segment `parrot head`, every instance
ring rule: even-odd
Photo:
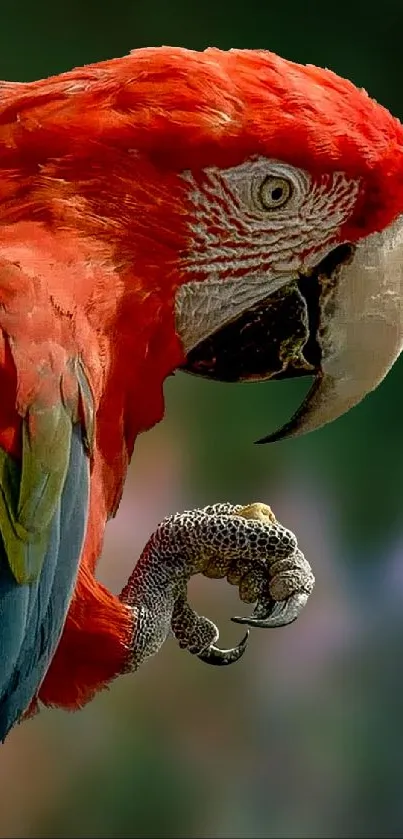
[[[136,392],[147,393],[156,379],[161,392],[163,379],[176,368],[201,376],[226,381],[262,380],[311,375],[315,381],[300,409],[288,424],[266,440],[310,431],[340,416],[380,383],[398,356],[402,347],[403,197],[403,127],[396,118],[357,87],[330,71],[291,63],[269,52],[209,49],[202,53],[176,48],[139,49],[125,57],[78,69],[41,82],[1,88],[3,105],[0,133],[2,165],[10,171],[2,186],[8,223],[19,221],[31,201],[33,218],[68,236],[95,241],[85,261],[104,267],[112,261],[118,277],[104,294],[99,281],[88,305],[100,321],[112,323],[115,336],[130,332],[133,350],[116,349],[116,355],[138,358],[140,344],[143,349],[143,375]],[[146,428],[157,419],[158,410],[151,408],[141,427]]]
[[[215,118],[225,120],[229,154],[236,131],[246,159],[236,165],[208,165],[195,174],[191,169],[183,175],[189,186],[189,248],[186,267],[191,277],[176,294],[176,324],[188,356],[183,369],[198,375],[225,381],[245,381],[313,375],[315,381],[298,411],[285,426],[258,442],[268,442],[314,430],[346,412],[381,382],[401,351],[403,339],[403,130],[399,122],[361,90],[331,72],[293,64],[268,53],[208,51],[231,80],[234,103]]]

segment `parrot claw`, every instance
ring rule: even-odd
[[[207,649],[198,654],[198,658],[205,663],[216,666],[224,666],[232,664],[239,660],[244,654],[247,646],[249,635],[249,629],[236,647],[224,650],[219,648],[213,644]]]
[[[238,587],[240,599],[244,602],[257,604],[250,617],[233,617],[232,621],[252,627],[275,627],[287,625],[297,618],[313,588],[314,578],[309,564],[299,549],[295,535],[279,523],[268,505],[256,503],[245,506],[224,503],[176,514],[164,520],[149,540],[120,598],[135,614],[135,630],[130,651],[129,669],[137,669],[144,660],[158,651],[171,632],[180,646],[206,663],[218,666],[231,664],[242,658],[247,646],[249,631],[236,647],[222,650],[217,645],[219,630],[212,621],[196,612],[187,600],[187,585],[192,575],[199,574],[211,579],[227,579],[228,583]]]
[[[262,628],[273,628],[287,626],[295,621],[306,604],[310,593],[300,592],[295,594],[283,601],[270,601],[258,604],[253,612],[250,616],[238,616],[231,618],[233,622],[251,627]]]
[[[171,629],[181,648],[186,649],[205,663],[217,666],[222,666],[234,663],[242,657],[246,649],[249,635],[249,629],[236,647],[222,650],[217,645],[219,634],[217,626],[207,618],[199,615],[188,603],[185,596],[180,595],[174,606],[171,622]]]

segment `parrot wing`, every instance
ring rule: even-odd
[[[11,308],[5,307],[6,315],[0,317],[4,345],[9,348],[8,369],[11,361],[16,377],[15,393],[11,397],[7,382],[7,365],[0,362],[0,390],[3,371],[5,396],[14,399],[19,424],[20,452],[17,457],[0,444],[0,736],[3,740],[9,730],[22,716],[36,695],[57,647],[73,592],[85,535],[89,500],[89,448],[94,414],[91,390],[81,361],[69,355],[58,341],[62,336],[60,329],[40,342],[26,340],[32,330],[30,323],[23,324],[17,317],[18,327],[13,329],[13,319],[6,320]],[[30,307],[30,318],[35,320],[35,307]],[[2,295],[1,270],[0,265],[0,304]]]

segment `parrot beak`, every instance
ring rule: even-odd
[[[290,281],[261,301],[249,308],[191,349],[183,369],[194,374],[223,381],[253,381],[314,375],[314,382],[302,404],[289,422],[257,443],[272,442],[313,431],[337,418],[357,404],[382,381],[399,355],[403,345],[403,216],[382,232],[366,237],[353,246],[348,244],[339,245],[306,275]]]
[[[403,344],[403,224],[400,218],[393,226],[360,242],[349,260],[339,267],[335,284],[329,295],[323,294],[323,278],[319,275],[318,280],[321,287],[318,343],[321,348],[321,362],[312,386],[302,404],[289,422],[280,429],[257,442],[272,442],[310,432],[336,419],[358,403],[383,380],[400,354]]]

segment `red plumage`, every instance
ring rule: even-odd
[[[258,155],[285,161],[308,170],[317,181],[336,170],[361,181],[359,198],[343,229],[343,237],[353,240],[386,226],[403,207],[403,130],[401,124],[363,92],[329,71],[297,65],[266,52],[208,50],[202,54],[177,48],[139,49],[127,57],[77,69],[49,79],[27,84],[0,84],[0,254],[2,265],[0,296],[6,315],[0,338],[1,391],[0,446],[19,458],[21,418],[38,384],[35,375],[43,349],[41,340],[57,335],[68,356],[71,349],[82,358],[92,389],[96,411],[96,438],[91,464],[91,496],[88,527],[75,593],[59,647],[38,695],[43,702],[72,708],[82,704],[124,669],[134,620],[127,607],[95,580],[94,569],[101,552],[105,522],[117,509],[136,435],[162,419],[163,411],[163,379],[185,359],[174,324],[174,293],[188,279],[180,260],[189,247],[189,216],[192,210],[182,172],[190,168],[195,175],[207,166],[230,167]],[[19,343],[24,370],[17,383],[15,363],[5,336],[11,332]],[[35,317],[27,320],[27,299],[47,300]]]

